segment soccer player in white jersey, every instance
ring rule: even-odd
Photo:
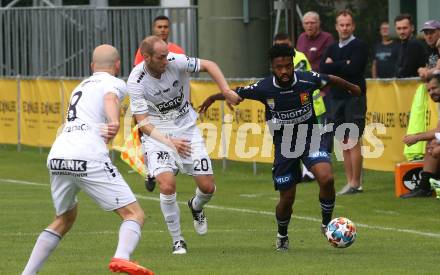
[[[131,261],[130,256],[138,244],[141,234],[141,228],[144,222],[144,213],[131,190],[116,168],[112,165],[106,145],[117,133],[119,128],[119,102],[126,96],[126,84],[114,76],[119,73],[120,63],[118,51],[110,45],[102,45],[95,48],[91,65],[93,75],[83,81],[73,90],[67,116],[67,120],[61,133],[56,139],[50,151],[47,163],[50,175],[52,197],[56,212],[55,220],[39,235],[27,264],[22,275],[32,275],[37,273],[65,234],[70,230],[74,223],[77,215],[77,193],[83,189],[101,208],[107,211],[115,211],[123,220],[119,232],[119,239],[116,252],[110,262],[109,269],[114,272],[121,272],[138,275],[147,274],[153,274],[153,272]]]
[[[131,103],[131,109],[143,134],[142,140],[144,150],[147,154],[147,166],[149,173],[156,177],[160,190],[160,206],[173,241],[173,254],[183,254],[187,253],[187,247],[180,228],[180,212],[176,197],[176,185],[175,174],[179,170],[194,177],[197,187],[194,196],[187,202],[193,216],[195,229],[198,234],[202,235],[207,233],[207,221],[202,207],[210,201],[216,188],[210,159],[206,151],[204,141],[196,124],[197,114],[191,106],[189,96],[189,73],[206,72],[210,75],[227,98],[234,97],[235,93],[231,91],[220,69],[214,62],[178,54],[169,53],[165,42],[155,36],[149,36],[141,42],[141,53],[145,61],[137,65],[130,74],[127,85]]]

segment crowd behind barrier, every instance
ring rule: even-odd
[[[42,147],[47,147],[51,146],[64,119],[71,92],[80,81],[76,79],[34,79],[6,78],[0,80],[0,144],[19,144]],[[367,102],[366,129],[363,140],[364,168],[385,171],[393,171],[395,164],[404,161],[402,137],[406,134],[413,95],[421,81],[417,79],[396,79],[374,80],[369,79],[367,83]],[[258,102],[252,101],[244,101],[232,111],[221,101],[214,103],[206,113],[199,116],[198,123],[206,140],[207,148],[212,159],[224,159],[251,162],[271,163],[273,154],[271,136],[266,126],[264,106]],[[210,81],[192,79],[191,84],[191,100],[194,107],[199,106],[207,96],[218,92],[216,85]],[[112,143],[113,149],[120,149],[124,142],[124,138],[130,131],[131,115],[126,98],[121,107],[122,128]],[[437,123],[437,108],[431,100],[430,107],[426,114],[429,118],[427,128],[433,128]],[[229,80],[230,87],[248,85],[255,80],[249,79]]]

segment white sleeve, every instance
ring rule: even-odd
[[[115,78],[111,80],[114,80],[109,82],[104,84],[105,86],[105,93],[112,93],[116,95],[119,99],[121,101],[124,99],[127,94],[127,91],[125,82],[123,80],[116,78]]]
[[[127,83],[127,88],[130,99],[130,104],[131,112],[134,114],[146,114],[148,110],[148,106],[147,101],[144,95],[143,89],[141,85],[135,81],[131,81],[130,77]]]
[[[184,71],[189,73],[193,73],[201,71],[200,70],[200,62],[199,58],[193,57],[189,57],[182,54],[171,54],[167,57],[170,63],[174,63],[175,65],[179,70],[180,71]]]

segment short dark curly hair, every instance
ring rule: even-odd
[[[269,49],[268,53],[270,60],[271,61],[276,58],[279,57],[289,57],[293,58],[295,55],[295,50],[291,47],[286,44],[275,44]]]
[[[440,82],[440,72],[437,72],[431,75],[426,78],[426,83],[430,82],[432,79],[436,79],[438,82],[439,84]]]

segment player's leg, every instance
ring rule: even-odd
[[[185,169],[194,179],[197,186],[195,194],[188,202],[188,207],[190,208],[193,218],[193,222],[195,230],[198,234],[203,235],[207,233],[207,220],[203,208],[212,198],[216,188],[213,173],[212,164],[206,149],[204,141],[198,128],[195,126],[187,131],[187,137],[191,142],[191,157],[182,159],[183,165]]]
[[[206,234],[208,229],[207,220],[203,209],[204,205],[208,203],[212,198],[216,188],[213,175],[199,175],[194,177],[195,181],[197,185],[196,191],[194,196],[188,201],[188,205],[191,211],[194,221],[194,227],[197,233],[201,235]]]
[[[116,209],[115,212],[122,218],[122,222],[120,226],[119,232],[119,236],[118,245],[115,253],[114,258],[124,259],[129,260],[131,255],[135,249],[140,239],[141,235],[141,230],[144,223],[144,213],[140,206],[138,202],[133,202],[123,207]]]
[[[181,231],[180,222],[180,209],[177,202],[176,193],[176,182],[174,174],[172,171],[164,171],[159,174],[155,175],[157,183],[158,183],[160,192],[160,204],[162,212],[170,234],[172,238],[173,242],[173,254],[186,254],[187,250],[187,246],[185,242]]]
[[[276,206],[276,217],[278,228],[277,232],[276,249],[279,251],[283,251],[287,250],[289,246],[288,235],[288,227],[290,223],[296,192],[296,184],[289,186],[289,188],[285,190],[279,190],[279,200]]]
[[[144,214],[133,193],[115,166],[109,162],[87,161],[87,175],[78,179],[78,186],[86,193],[105,211],[115,211],[123,220],[120,226],[118,243],[116,251],[109,264],[110,271],[117,272],[126,272],[132,274],[153,274],[149,270],[130,261],[130,257],[134,250],[137,246],[141,236],[141,230],[144,220]]]
[[[273,179],[275,190],[279,190],[279,200],[276,206],[275,214],[278,228],[277,233],[276,246],[276,250],[281,251],[287,250],[289,246],[288,235],[288,229],[290,222],[296,191],[296,185],[301,179],[300,159],[288,159],[284,157],[276,151],[274,164],[272,172]]]
[[[71,176],[51,175],[51,187],[52,197],[56,211],[56,217],[52,223],[45,229],[41,232],[35,244],[26,266],[22,274],[25,275],[36,274],[41,268],[66,233],[70,230],[74,223],[77,215],[77,204],[76,195],[79,190],[72,182]]]
[[[141,235],[141,231],[144,221],[144,213],[138,202],[136,201],[115,210],[115,211],[123,220],[120,227],[118,243],[116,251],[109,265],[109,269],[114,272],[122,272],[130,274],[143,274],[147,275],[154,274],[152,271],[130,260],[131,255],[139,243]]]
[[[155,188],[156,184],[154,176],[148,172],[145,178],[145,187],[149,192],[153,192]],[[143,154],[142,155],[143,160],[145,165],[147,165],[147,159],[148,161],[147,154],[144,149],[145,147],[143,144],[143,134],[142,132],[138,127],[137,132],[139,144],[139,145]],[[133,116],[133,121],[135,125],[136,123],[135,118]],[[138,145],[137,142],[134,144]]]
[[[334,179],[331,164],[328,162],[319,162],[314,164],[311,169],[315,176],[320,188],[319,195],[319,199],[321,210],[322,219],[321,224],[321,231],[323,231],[328,224],[332,220],[332,215],[335,205],[335,196]]]

